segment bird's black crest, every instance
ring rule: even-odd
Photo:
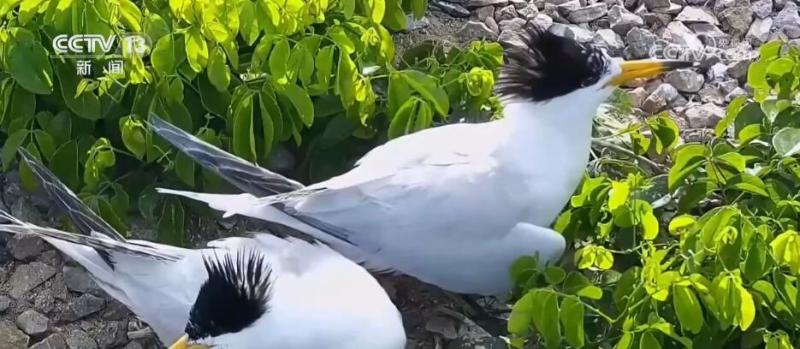
[[[204,258],[205,267],[208,273],[208,280],[202,285],[195,302],[190,312],[189,322],[186,327],[186,333],[191,340],[217,336],[228,333],[236,333],[248,327],[269,311],[269,304],[271,285],[270,280],[271,270],[263,255],[256,251],[241,251],[235,261],[231,254],[226,253],[222,259],[216,256]]]
[[[515,46],[507,47],[505,53],[505,62],[496,85],[496,93],[503,99],[520,99],[537,102],[564,95],[576,90],[596,83],[607,68],[607,62],[601,51],[593,46],[582,44],[574,40],[556,35],[528,21],[524,32],[519,35],[524,47]]]

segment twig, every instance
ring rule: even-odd
[[[653,161],[645,157],[638,155],[632,151],[628,149],[622,147],[613,143],[601,140],[593,139],[592,141],[593,145],[608,148],[615,151],[629,156],[637,159],[642,162],[646,163],[652,169],[657,173],[662,174],[668,173],[668,169],[664,166]]]

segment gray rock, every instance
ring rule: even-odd
[[[502,338],[496,337],[484,337],[486,338],[474,339],[468,339],[458,338],[448,343],[446,349],[504,349],[508,347],[507,343]]]
[[[482,21],[487,18],[494,18],[495,11],[495,7],[491,6],[487,6],[485,7],[478,8],[474,10],[473,10],[472,14],[471,19],[477,21]]]
[[[69,349],[98,349],[97,343],[85,332],[81,330],[76,329],[70,331],[66,333],[65,338],[66,344]]]
[[[672,15],[663,13],[658,13],[652,12],[654,13],[642,13],[641,15],[645,23],[645,25],[657,31],[658,29],[666,27],[670,23],[672,22]]]
[[[519,18],[515,18],[511,20],[507,20],[500,22],[499,26],[502,31],[513,31],[517,34],[521,33],[524,29],[527,23],[524,19]]]
[[[733,61],[727,65],[727,74],[731,77],[738,80],[738,81],[742,82],[746,81],[747,74],[749,67],[753,60],[751,59],[743,59],[741,60]]]
[[[687,27],[693,31],[701,42],[708,47],[716,48],[728,46],[731,40],[730,35],[726,34],[716,26],[708,23],[698,22],[696,23],[688,23]]]
[[[569,23],[567,19],[562,16],[559,12],[559,5],[555,5],[548,3],[546,3],[542,12],[544,14],[552,18],[554,22],[561,23]]]
[[[16,321],[17,327],[27,334],[33,336],[37,336],[45,333],[48,329],[49,319],[45,316],[29,308],[17,316]]]
[[[495,11],[495,18],[498,23],[505,20],[509,20],[513,19],[518,18],[517,8],[513,5],[508,5]]]
[[[484,22],[487,27],[494,34],[498,34],[500,33],[500,29],[498,24],[493,17],[487,17],[489,18],[485,18]]]
[[[773,22],[772,18],[756,18],[753,22],[745,37],[753,46],[759,46],[765,43],[769,40],[772,26],[773,26]]]
[[[501,33],[498,38],[498,41],[506,45],[517,46],[525,49],[526,45],[521,39],[519,33],[523,32],[526,25],[526,21],[520,18],[513,18],[515,19],[503,21],[500,23]]]
[[[66,340],[63,334],[59,333],[54,333],[46,338],[30,347],[29,349],[66,349],[67,347]]]
[[[464,5],[468,8],[475,8],[489,6],[503,6],[508,4],[510,0],[467,0]]]
[[[565,18],[572,12],[577,10],[581,8],[581,1],[579,0],[571,0],[569,1],[556,6],[559,14]]]
[[[703,51],[704,47],[703,43],[699,39],[692,31],[681,22],[680,21],[670,22],[662,34],[662,38],[671,43],[679,46],[683,49],[688,51],[697,52]]]
[[[726,79],[728,76],[727,69],[729,68],[724,64],[720,63],[716,63],[709,68],[706,72],[708,80],[715,81],[713,80],[720,81]]]
[[[134,341],[130,342],[122,348],[125,349],[144,349],[142,345],[137,341]]]
[[[567,2],[571,0],[545,0],[545,4],[548,4],[559,5]]]
[[[773,3],[774,10],[781,11],[785,6],[790,0],[774,0]]]
[[[737,7],[750,7],[750,0],[717,0],[713,2],[713,9],[714,13],[719,14],[726,9]]]
[[[686,23],[706,23],[714,25],[719,25],[719,22],[715,16],[710,12],[704,8],[700,7],[687,6],[679,13],[675,19],[676,20]]]
[[[751,3],[751,8],[755,16],[762,19],[766,18],[772,14],[773,10],[773,0],[758,0]]]
[[[600,18],[604,16],[608,11],[607,5],[604,3],[595,3],[595,4],[583,7],[573,11],[568,14],[567,17],[572,23],[586,23]]]
[[[652,113],[656,113],[663,110],[668,106],[678,99],[679,95],[678,91],[674,87],[667,83],[663,83],[656,88],[647,98],[642,104],[642,108],[645,112]]]
[[[1,295],[0,296],[0,314],[2,314],[11,307],[12,303],[12,299],[8,297]]]
[[[445,13],[457,18],[465,18],[470,16],[470,11],[465,8],[459,4],[450,2],[442,1],[432,1],[431,5]]]
[[[656,42],[657,38],[654,34],[647,30],[638,27],[630,30],[625,37],[625,41],[628,45],[625,49],[625,56],[628,58],[642,58],[649,57],[652,49]]]
[[[9,251],[14,258],[21,261],[27,261],[40,254],[44,250],[45,242],[40,238],[33,236],[16,236],[8,241],[8,246]]]
[[[753,20],[753,10],[748,6],[738,6],[725,9],[718,14],[720,20],[724,29],[730,31],[735,35],[743,35],[748,31]]]
[[[631,98],[633,106],[637,108],[641,108],[644,102],[649,95],[646,89],[640,86],[628,92]]]
[[[515,8],[520,9],[527,7],[529,7],[529,5],[528,1],[524,0],[510,0],[510,2]]]
[[[544,29],[548,29],[553,24],[553,20],[551,17],[541,13],[540,13],[534,17],[531,21],[532,24],[540,27]]]
[[[675,15],[679,14],[682,10],[684,6],[675,3],[671,3],[669,7],[665,8],[661,8],[653,9],[652,12],[657,13],[664,14]]]
[[[537,8],[535,6],[531,5],[517,10],[519,17],[527,19],[531,19],[533,18],[539,13]]]
[[[40,262],[32,262],[32,263],[19,266],[12,275],[8,282],[10,286],[9,296],[18,299],[27,292],[51,278],[56,272],[55,268],[52,267]]]
[[[608,13],[608,18],[611,29],[613,30],[618,34],[624,36],[634,27],[640,27],[644,26],[644,20],[639,16],[630,12],[622,6],[616,5],[611,7]]]
[[[122,322],[118,321],[114,322],[105,323],[101,329],[99,334],[94,336],[96,338],[98,346],[101,348],[115,348],[127,342],[127,322]]]
[[[665,81],[667,82],[681,92],[694,93],[698,92],[702,87],[704,83],[704,79],[702,75],[690,70],[681,69],[669,72],[665,76]]]
[[[557,23],[553,23],[548,30],[557,35],[573,39],[582,43],[587,43],[592,41],[594,34],[590,31],[582,28],[576,25]]]
[[[707,83],[698,93],[700,100],[705,103],[712,103],[720,105],[725,103],[725,95],[723,95],[718,87],[712,84]]]
[[[448,317],[434,316],[427,320],[425,327],[427,331],[434,333],[440,334],[447,339],[452,340],[457,338],[456,324],[454,320]]]
[[[725,97],[725,102],[729,103],[735,99],[741,96],[748,96],[748,92],[747,91],[740,87],[736,87],[735,89],[728,93]]]
[[[606,49],[610,55],[615,56],[621,55],[625,45],[621,37],[617,33],[610,29],[599,29],[595,34],[593,41],[596,46],[601,47]]]
[[[498,32],[491,29],[483,22],[469,21],[459,30],[459,35],[466,38],[477,39],[485,39],[493,41],[497,39]]]
[[[84,294],[79,297],[68,304],[67,309],[59,316],[58,320],[63,321],[75,321],[102,310],[105,306],[105,300],[90,294]]]
[[[792,2],[788,2],[778,14],[774,18],[774,23],[773,25],[776,30],[782,32],[790,39],[795,39],[800,38],[800,13],[798,13],[798,5]]]
[[[691,128],[713,128],[725,115],[725,109],[714,104],[710,103],[689,107],[685,110],[684,115],[688,123]]]
[[[668,0],[644,0],[643,2],[647,9],[652,11],[655,9],[660,9],[669,8],[671,4],[672,3]]]
[[[63,269],[64,280],[67,288],[71,291],[81,293],[90,293],[99,296],[105,294],[102,290],[85,270],[79,267],[75,267],[65,266]]]
[[[12,323],[8,321],[0,321],[0,340],[2,345],[1,349],[26,349],[28,346],[29,338],[26,334],[21,331]]]

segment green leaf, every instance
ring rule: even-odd
[[[231,77],[230,71],[226,63],[225,53],[223,51],[220,47],[216,47],[212,52],[207,71],[209,81],[221,92],[226,91],[230,83]]]
[[[627,202],[630,192],[630,188],[628,182],[619,182],[615,181],[610,184],[612,184],[612,188],[610,192],[609,191],[608,206],[609,210],[613,212],[624,206]]]
[[[351,106],[355,101],[355,92],[356,70],[355,64],[349,56],[344,53],[340,53],[337,76],[336,77],[336,92],[341,98],[342,102],[345,107]]]
[[[151,55],[151,63],[154,69],[158,72],[165,75],[174,75],[179,64],[186,58],[183,45],[179,45],[174,39],[174,35],[170,34],[162,37],[157,41]]]
[[[287,72],[288,74],[288,64],[290,56],[290,49],[288,41],[284,38],[277,41],[277,42],[273,48],[269,58],[269,63],[270,73],[278,84],[284,84],[288,82]]]
[[[34,192],[38,189],[39,183],[35,175],[31,171],[29,167],[25,161],[18,161],[18,170],[22,187],[29,192]],[[31,142],[26,148],[31,154],[36,159],[41,162],[41,157],[36,149]]]
[[[314,64],[313,57],[306,45],[300,44],[296,44],[290,55],[289,65],[293,76],[298,77],[304,86],[310,85],[314,70]]]
[[[745,288],[738,284],[738,290],[740,293],[740,318],[739,325],[742,331],[744,331],[748,329],[754,321],[756,312],[755,308],[755,304],[752,296]]]
[[[772,143],[777,153],[784,157],[788,157],[800,153],[800,128],[795,128],[787,127],[780,130],[773,136]]]
[[[297,111],[303,123],[307,128],[312,126],[314,119],[314,106],[309,96],[304,89],[294,84],[289,84],[282,86],[283,93],[287,96]]]
[[[12,163],[16,157],[17,152],[30,133],[29,129],[20,129],[10,135],[5,142],[3,146],[2,153],[3,170],[7,172],[10,168]]]
[[[43,95],[50,95],[53,91],[53,70],[48,55],[47,51],[42,44],[35,40],[34,34],[23,28],[14,28],[9,31],[11,38],[5,53],[5,67],[17,83],[25,89],[33,93]]]
[[[130,116],[119,119],[119,125],[123,142],[128,150],[141,160],[145,155],[147,146],[146,137],[146,130],[141,121],[137,120]]]
[[[180,246],[184,244],[185,237],[184,224],[184,210],[179,200],[173,197],[165,199],[161,209],[158,224],[158,240],[162,243],[174,246]]]
[[[330,85],[330,79],[332,71],[333,64],[334,50],[334,46],[325,46],[318,51],[315,61],[316,67],[316,73],[317,79],[323,88],[323,89],[327,90]]]
[[[208,45],[198,26],[194,25],[185,32],[185,49],[188,62],[192,70],[199,73],[206,67],[209,59],[209,52]]]
[[[564,297],[561,303],[560,312],[560,320],[564,330],[565,341],[575,348],[579,348],[583,347],[585,343],[584,326],[584,305],[580,300],[570,297]]]
[[[249,161],[256,162],[255,140],[253,120],[253,113],[252,94],[249,91],[235,106],[233,117],[232,149],[235,154]]]
[[[175,159],[175,169],[177,177],[184,183],[190,187],[195,187],[195,163],[193,159],[183,152],[177,152]]]
[[[407,21],[405,13],[403,10],[401,1],[387,1],[386,4],[386,11],[383,19],[382,24],[388,28],[394,31],[398,31],[405,30],[407,26]]]
[[[559,322],[555,320],[559,317],[558,298],[554,293],[544,290],[535,290],[532,302],[532,317],[534,325],[543,339],[547,348],[559,348],[561,333]]]
[[[742,145],[746,145],[758,138],[762,135],[763,131],[762,132],[763,127],[759,124],[752,124],[746,126],[741,130],[739,132],[737,137],[739,141]]]
[[[560,283],[564,280],[566,276],[566,272],[562,268],[555,266],[548,266],[545,270],[544,274],[546,279],[548,283],[552,285],[556,285]]]
[[[247,44],[248,46],[252,46],[255,41],[257,40],[260,33],[260,29],[256,15],[256,7],[254,3],[250,1],[243,1],[240,6],[239,19],[239,30],[240,34]]]
[[[78,158],[78,147],[74,139],[61,145],[54,153],[52,159],[49,163],[49,167],[56,176],[72,190],[76,190],[80,184],[79,167],[80,162]]]
[[[652,331],[648,331],[643,333],[640,340],[640,344],[639,349],[661,349],[661,343],[655,336]]]
[[[715,135],[720,138],[724,133],[734,122],[737,116],[742,109],[745,105],[747,101],[747,96],[740,96],[732,100],[728,106],[725,117],[715,126]]]
[[[56,149],[56,144],[52,136],[42,130],[34,130],[33,133],[40,152],[44,159],[49,161],[54,153]]]
[[[656,153],[661,154],[665,151],[669,150],[678,144],[679,140],[679,130],[677,125],[674,120],[670,117],[668,113],[663,113],[658,116],[647,120],[647,123],[653,134],[655,142],[654,144]]]
[[[531,291],[526,294],[513,305],[507,326],[508,332],[520,336],[524,336],[529,333],[529,329],[532,323],[533,313],[533,303],[536,296],[538,295],[536,291]]]
[[[702,330],[703,324],[703,313],[698,299],[693,290],[685,286],[675,285],[673,292],[673,305],[682,328],[686,331],[697,334]]]
[[[407,99],[402,105],[395,114],[392,119],[387,134],[390,140],[407,134],[410,123],[414,114],[418,110],[418,106],[421,101],[416,98]]]
[[[407,70],[399,73],[405,80],[407,84],[429,102],[433,104],[436,110],[440,115],[445,116],[449,114],[450,105],[449,104],[449,98],[446,92],[439,86],[434,78],[424,73],[414,70]]]
[[[728,185],[736,189],[753,194],[766,197],[770,197],[766,190],[766,186],[762,180],[758,177],[750,174],[743,173],[733,177],[729,180]]]
[[[412,13],[413,13],[415,19],[421,19],[426,14],[428,0],[410,0],[411,2]]]
[[[670,169],[668,177],[668,184],[670,191],[674,191],[686,178],[695,172],[704,162],[706,158],[708,150],[704,145],[696,144],[688,144],[679,148],[678,148],[674,156],[674,166]]]
[[[30,21],[34,16],[39,9],[44,0],[22,0],[20,4],[18,20],[23,25]]]
[[[564,282],[564,291],[569,294],[577,295],[583,298],[598,300],[602,298],[603,290],[595,286],[582,274],[577,272],[570,272]]]

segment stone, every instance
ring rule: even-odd
[[[625,41],[628,45],[625,49],[625,54],[626,58],[642,58],[649,57],[652,49],[656,42],[657,38],[654,34],[647,30],[638,27],[630,30],[625,37]]]
[[[525,0],[510,0],[510,3],[517,9],[521,9],[527,7],[529,7],[529,3]]]
[[[573,39],[582,43],[587,43],[592,41],[594,34],[590,31],[582,28],[576,25],[557,23],[553,23],[548,30],[553,33],[557,35]]]
[[[548,3],[546,3],[542,12],[544,14],[552,18],[554,22],[563,23],[569,23],[567,19],[562,16],[559,12],[559,5],[555,5]]]
[[[520,18],[530,19],[533,18],[539,13],[537,8],[534,6],[528,6],[521,9],[517,9],[517,12]]]
[[[709,68],[706,72],[708,79],[712,81],[715,80],[720,81],[725,79],[728,77],[727,70],[728,69],[726,65],[721,63],[716,63]]]
[[[725,102],[729,103],[735,99],[739,97],[744,97],[748,96],[748,92],[744,89],[740,87],[737,87],[734,89],[725,96]]]
[[[576,10],[570,12],[566,17],[573,23],[586,23],[600,18],[606,15],[608,11],[607,5],[604,3],[595,3],[595,4],[583,7]]]
[[[748,31],[753,20],[753,10],[748,6],[740,6],[728,8],[719,13],[718,16],[722,24],[723,28],[729,31],[732,31],[734,35],[743,35]]]
[[[66,333],[65,338],[66,344],[69,349],[98,349],[97,343],[85,332],[79,329],[75,329],[70,331]]]
[[[597,46],[606,49],[609,54],[613,56],[617,56],[621,55],[623,50],[624,50],[625,44],[622,39],[617,33],[610,29],[598,29],[593,39],[593,43]]]
[[[505,20],[509,20],[513,19],[518,18],[517,8],[512,5],[508,5],[495,11],[495,18],[498,23]]]
[[[522,33],[527,23],[524,19],[518,18],[513,19],[500,22],[499,26],[501,31],[512,31],[516,34]]]
[[[671,43],[680,46],[684,51],[698,52],[703,51],[704,47],[703,43],[699,39],[692,31],[681,22],[677,21],[669,23],[669,24],[662,33],[662,38]]]
[[[12,303],[13,302],[11,298],[1,295],[0,296],[0,314],[4,313],[11,307]]]
[[[571,0],[569,1],[564,3],[557,6],[558,13],[566,19],[568,14],[581,8],[581,4],[580,0]]]
[[[688,123],[690,128],[713,128],[725,115],[725,109],[712,103],[708,103],[689,107],[685,110],[684,115]]]
[[[572,1],[570,0],[545,0],[545,4],[547,4],[560,5],[569,1]]]
[[[16,236],[8,241],[8,248],[11,255],[16,259],[22,261],[27,261],[39,255],[44,249],[45,243],[41,238],[33,236]]]
[[[116,322],[110,322],[103,324],[99,334],[95,336],[97,343],[100,348],[115,348],[127,342],[127,322],[114,321]]]
[[[487,18],[494,18],[495,11],[495,7],[491,6],[485,6],[487,7],[482,7],[475,10],[472,13],[471,19],[477,21],[482,21]]]
[[[67,289],[73,292],[84,293],[90,293],[97,296],[103,295],[103,291],[83,268],[66,266],[62,269],[63,271],[64,279]]]
[[[723,11],[730,8],[737,7],[750,7],[750,0],[717,0],[713,2],[713,9],[714,13],[719,14]]]
[[[105,300],[87,293],[70,302],[64,312],[59,314],[58,321],[75,321],[102,310],[105,306]]]
[[[756,18],[753,22],[745,37],[753,46],[759,46],[769,41],[772,26],[773,26],[773,18]]]
[[[469,17],[471,13],[469,10],[459,4],[445,1],[432,1],[431,5],[445,13],[457,18],[462,18]]]
[[[28,346],[29,338],[26,334],[21,331],[12,323],[8,321],[0,321],[0,344],[2,344],[2,349],[26,349]]]
[[[798,5],[792,2],[788,2],[780,12],[776,16],[775,14],[773,25],[776,30],[782,32],[790,39],[795,39],[800,38],[800,13],[798,13]]]
[[[485,39],[493,41],[497,39],[498,33],[499,32],[491,30],[484,22],[469,21],[459,30],[459,35],[466,38],[475,39]]]
[[[445,349],[504,349],[508,347],[507,343],[502,338],[496,337],[486,337],[484,338],[474,339],[470,339],[458,338],[449,342]]]
[[[467,0],[464,5],[468,8],[476,8],[488,6],[505,6],[510,2],[507,0]]]
[[[541,13],[540,13],[534,17],[531,21],[532,24],[535,25],[539,26],[540,28],[547,29],[553,24],[553,20],[551,17]]]
[[[640,86],[628,92],[631,98],[633,106],[637,108],[641,108],[644,102],[649,95],[646,89]]]
[[[679,93],[674,87],[667,83],[662,83],[650,94],[642,104],[642,109],[646,112],[653,114],[663,110],[675,101],[679,97]]]
[[[658,9],[669,8],[671,4],[672,3],[668,0],[643,0],[644,4],[647,9],[653,11],[654,9]]]
[[[773,3],[774,10],[781,11],[785,6],[790,0],[774,0]]]
[[[657,13],[642,13],[641,15],[645,23],[645,25],[656,30],[666,27],[670,23],[672,22],[672,16],[668,14],[662,13]]]
[[[755,16],[762,19],[769,17],[773,11],[773,0],[758,0],[751,3],[751,8]]]
[[[706,23],[714,25],[719,25],[718,19],[711,13],[707,10],[701,7],[687,6],[678,14],[675,20],[680,21],[686,23]]]
[[[664,8],[653,9],[652,12],[656,13],[672,15],[676,15],[680,13],[682,11],[683,7],[684,6],[674,3],[670,3],[670,7]]]
[[[48,329],[49,319],[43,315],[29,308],[17,316],[16,321],[17,327],[27,334],[33,336],[37,336],[45,333]]]
[[[139,342],[135,341],[131,341],[133,342],[130,342],[122,348],[125,349],[144,349],[142,345]]]
[[[621,36],[625,36],[631,28],[644,26],[644,20],[639,16],[630,12],[622,6],[616,5],[611,7],[608,13],[608,18],[611,29]]]
[[[671,71],[665,75],[665,81],[681,92],[694,93],[698,92],[702,87],[704,83],[704,79],[702,75],[694,71],[685,69],[681,69],[679,70]]]
[[[457,337],[456,325],[452,319],[439,316],[434,316],[427,320],[425,327],[428,332],[436,333],[441,335],[445,338],[451,340],[456,339]]]
[[[32,262],[32,263],[19,266],[12,275],[8,282],[10,288],[9,295],[17,300],[26,293],[49,279],[55,275],[57,269],[40,262]]]
[[[67,345],[66,340],[63,334],[59,333],[55,333],[36,343],[28,349],[66,349]]]
[[[692,30],[698,38],[705,46],[713,48],[728,46],[731,40],[730,35],[726,34],[716,26],[708,23],[698,22],[696,23],[685,23],[690,30]]]
[[[718,87],[711,84],[705,84],[703,88],[698,92],[698,96],[700,97],[700,101],[707,103],[712,103],[720,105],[725,103],[725,96],[721,92]]]

